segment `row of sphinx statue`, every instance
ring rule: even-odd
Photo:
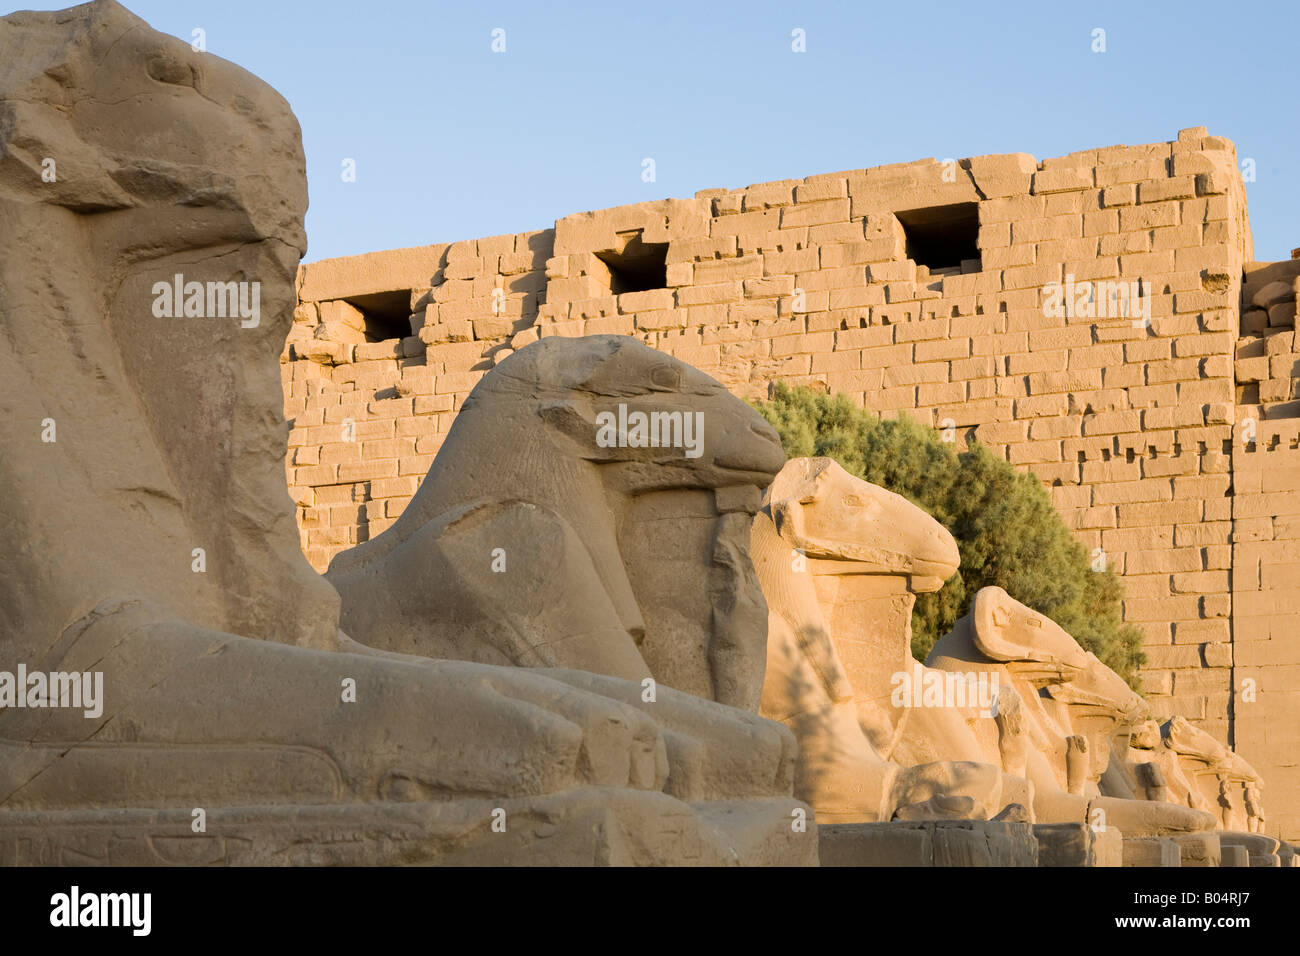
[[[923,666],[908,653],[914,594],[939,587],[959,563],[953,537],[920,509],[822,459],[787,461],[773,428],[714,379],[629,337],[544,338],[495,366],[471,392],[416,495],[389,530],[337,556],[322,577],[304,559],[283,469],[287,435],[278,363],[291,322],[307,195],[298,123],[279,94],[238,67],[156,32],[111,0],[0,19],[0,537],[0,670],[98,675],[104,694],[96,709],[0,706],[0,864],[43,863],[589,863],[816,864],[819,824],[995,820],[1113,827],[1134,838],[1264,827],[1258,775],[1238,756],[1178,717],[1159,722],[1137,694],[1052,622],[998,589],[986,589]],[[259,282],[262,321],[155,315],[152,288],[180,273],[188,280]],[[596,439],[618,406],[696,415],[698,452]],[[896,704],[900,678],[930,684],[937,672],[997,693]]]

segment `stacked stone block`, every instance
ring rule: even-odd
[[[1251,263],[1246,266],[1242,292],[1241,337],[1238,344],[1236,365],[1237,399],[1239,406],[1258,406],[1257,417],[1272,419],[1300,416],[1300,393],[1295,385],[1300,375],[1300,349],[1295,340],[1296,295],[1300,285],[1300,259],[1272,263]]]
[[[1300,834],[1300,807],[1293,795],[1300,793],[1300,635],[1296,632],[1300,614],[1300,419],[1259,421],[1248,417],[1238,424],[1234,456],[1233,625],[1232,663],[1236,693],[1234,699],[1233,741],[1265,777],[1264,805],[1270,816],[1268,833],[1282,833],[1290,841]]]
[[[305,554],[322,571],[334,554],[389,528],[416,491],[462,402],[486,369],[510,352],[512,339],[533,340],[540,291],[545,285],[544,262],[549,258],[551,238],[545,231],[346,258],[302,267],[299,279],[299,304],[282,363],[289,433],[288,483],[298,506]],[[380,341],[364,340],[364,311],[348,301],[391,292],[409,294],[409,335]]]

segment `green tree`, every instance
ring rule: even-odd
[[[775,384],[771,400],[753,404],[778,431],[788,457],[823,456],[833,458],[850,473],[909,498],[949,529],[959,545],[960,569],[938,592],[918,595],[913,615],[912,655],[923,661],[934,644],[966,613],[975,593],[984,586],[999,585],[1016,599],[1051,618],[1137,689],[1137,668],[1143,661],[1140,630],[1121,620],[1122,587],[1112,571],[1093,571],[1088,551],[1072,536],[1037,477],[1019,472],[977,442],[959,453],[935,430],[906,418],[883,420],[857,407],[847,397]]]

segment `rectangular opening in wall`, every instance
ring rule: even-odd
[[[397,290],[349,297],[346,301],[362,314],[364,335],[369,343],[403,338],[411,336],[410,313],[411,290]]]
[[[596,256],[608,267],[610,274],[610,292],[616,295],[631,292],[639,292],[665,288],[667,284],[666,273],[667,243],[643,243],[640,230],[626,238],[621,250],[608,249],[596,252]]]
[[[977,203],[972,202],[899,211],[895,213],[905,233],[907,257],[920,265],[927,266],[931,274],[960,274],[964,272],[978,272],[981,267],[978,243],[979,223]]]

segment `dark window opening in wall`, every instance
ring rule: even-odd
[[[369,343],[403,338],[411,336],[410,313],[411,290],[399,290],[350,297],[346,301],[363,314],[364,322],[363,331]]]
[[[639,292],[665,288],[667,284],[666,273],[667,243],[643,243],[639,231],[625,243],[621,251],[613,250],[602,250],[595,254],[610,270],[610,292],[616,295],[631,292]]]
[[[981,267],[978,243],[979,221],[977,203],[950,204],[896,212],[896,216],[903,227],[906,240],[906,253],[909,259],[927,267],[932,274],[956,274],[979,271]]]

